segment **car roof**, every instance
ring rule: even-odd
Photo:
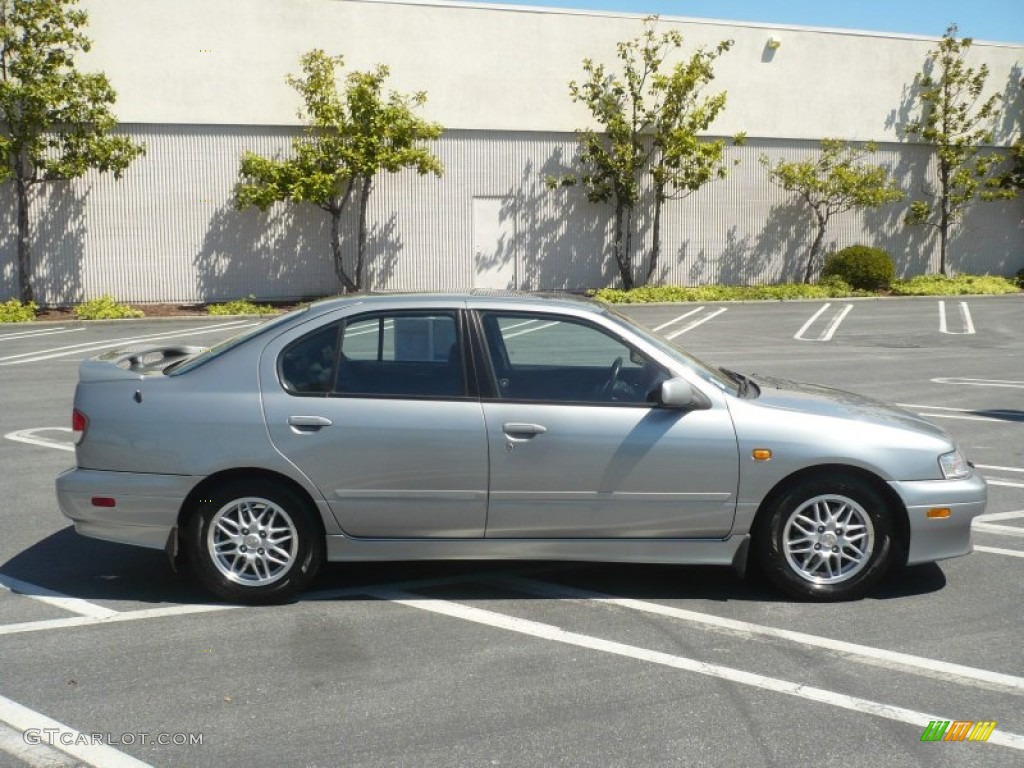
[[[477,289],[473,291],[437,293],[423,292],[415,293],[349,294],[320,300],[310,305],[309,309],[312,314],[320,314],[356,304],[363,305],[368,309],[381,308],[405,308],[436,307],[440,304],[465,305],[472,308],[504,308],[512,310],[565,310],[601,313],[605,311],[604,306],[597,301],[581,296],[564,293],[531,293],[518,291],[488,290]]]

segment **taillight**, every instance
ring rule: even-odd
[[[82,440],[88,428],[89,421],[87,416],[77,409],[74,408],[72,418],[72,429],[74,437],[74,442],[77,444]]]

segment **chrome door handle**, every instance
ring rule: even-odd
[[[323,427],[332,425],[332,421],[328,418],[317,416],[307,416],[293,415],[288,418],[288,424],[293,427],[302,428],[309,430],[316,430]]]
[[[548,428],[538,424],[526,423],[504,423],[502,427],[505,434],[510,437],[521,438],[527,438],[546,433]]]

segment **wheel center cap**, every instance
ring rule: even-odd
[[[259,535],[254,534],[249,534],[245,536],[244,542],[246,547],[254,549],[259,547],[261,543]]]
[[[831,532],[828,532],[822,535],[821,540],[822,545],[828,547],[832,547],[836,544],[838,539],[835,533]]]

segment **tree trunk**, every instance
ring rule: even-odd
[[[615,233],[613,251],[619,271],[624,290],[631,290],[634,286],[632,273],[629,267],[629,261],[624,251],[624,224],[627,231],[631,228],[624,220],[627,213],[627,207],[617,200],[615,211]],[[628,243],[625,247],[629,248]]]
[[[949,170],[944,163],[940,165],[940,183],[941,187],[939,231],[940,237],[940,272],[941,276],[947,276],[947,249],[950,220],[949,199]]]
[[[367,233],[367,217],[368,201],[372,188],[373,181],[372,177],[367,177],[362,180],[359,201],[359,222],[358,235],[357,258],[355,276],[355,282],[357,290],[370,289],[365,279],[365,252]]]
[[[31,279],[31,259],[30,246],[31,236],[29,212],[30,200],[30,181],[19,174],[15,180],[17,195],[17,252],[18,274],[20,297],[22,302],[31,302],[35,300]]]
[[[344,208],[342,204],[332,201],[328,211],[331,217],[331,245],[335,272],[342,285],[342,289],[344,293],[354,292],[358,290],[357,286],[349,277],[344,268],[341,238],[341,219]]]
[[[644,281],[644,285],[648,284],[651,280],[655,272],[660,254],[660,236],[661,216],[664,199],[663,194],[663,190],[659,188],[655,190],[655,205],[652,232],[653,241],[649,261],[648,267]]]
[[[804,284],[810,284],[814,268],[822,248],[827,220],[823,215],[815,211],[817,222],[817,232],[811,246],[806,267],[804,279]]]

